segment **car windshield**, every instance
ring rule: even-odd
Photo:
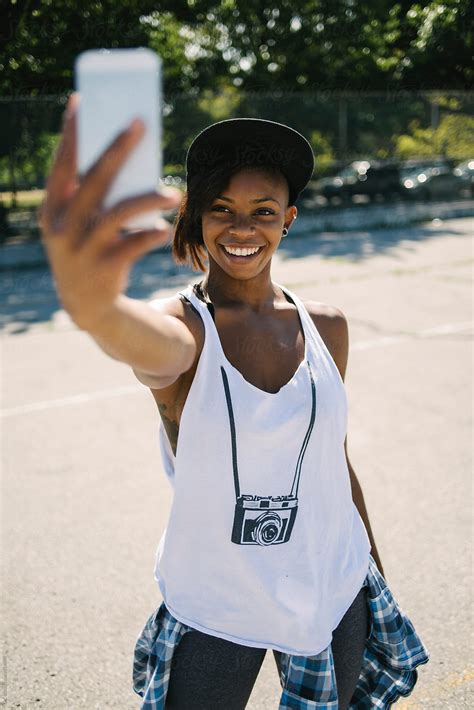
[[[352,166],[349,166],[345,168],[339,173],[339,177],[344,178],[348,178],[355,177],[359,174],[358,173]]]
[[[474,160],[468,160],[463,162],[462,162],[457,165],[457,169],[463,171],[469,172],[473,172],[474,170]]]
[[[405,168],[401,169],[400,173],[403,178],[406,178],[415,176],[424,171],[422,167],[408,167],[410,168]]]

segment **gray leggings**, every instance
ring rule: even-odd
[[[174,652],[165,710],[243,710],[246,706],[265,656],[267,649],[248,647],[193,630],[184,635]],[[347,710],[359,677],[365,644],[369,630],[369,618],[366,594],[367,588],[363,587],[333,633],[332,646],[339,701],[338,710]],[[279,671],[281,652],[272,651]]]

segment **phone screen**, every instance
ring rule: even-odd
[[[79,176],[83,176],[118,133],[127,127],[133,118],[141,118],[145,124],[145,134],[117,175],[104,201],[104,208],[109,208],[120,200],[158,189],[161,172],[161,60],[153,51],[144,48],[136,49],[89,50],[79,55],[75,63],[75,87],[79,94],[77,151]],[[134,216],[125,226],[130,229],[152,228],[159,216],[159,210]]]

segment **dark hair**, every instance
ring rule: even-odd
[[[231,165],[223,163],[202,175],[195,175],[188,181],[187,192],[184,197],[175,219],[174,226],[175,230],[172,248],[172,252],[175,262],[183,264],[190,264],[194,270],[207,271],[204,262],[207,256],[202,233],[202,214],[223,191],[232,177],[243,169],[249,169],[275,176],[284,177],[283,173],[276,167],[272,165]]]

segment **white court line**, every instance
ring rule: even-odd
[[[418,335],[425,337],[429,337],[432,335],[461,332],[464,330],[468,330],[474,326],[474,323],[471,321],[460,322],[460,323],[438,326],[418,332]]]
[[[72,404],[78,404],[95,400],[101,399],[133,393],[144,390],[144,385],[131,385],[111,389],[101,390],[94,392],[84,393],[66,397],[51,400],[47,400],[0,410],[0,416],[6,417],[65,406]]]
[[[0,410],[0,417],[4,418],[44,410],[118,396],[136,393],[145,389],[145,385],[137,384],[75,395],[51,400],[47,400]],[[474,324],[470,321],[442,325],[405,335],[395,336],[388,336],[354,343],[350,347],[350,352],[370,349],[412,340],[414,336],[424,338],[442,334],[457,333],[470,329]]]
[[[391,336],[381,337],[369,340],[356,342],[350,346],[350,352],[385,346],[386,345],[395,344],[411,340],[415,338],[427,338],[439,335],[453,334],[469,330],[474,326],[472,320],[458,323],[447,324],[407,334],[403,334],[398,336]]]

